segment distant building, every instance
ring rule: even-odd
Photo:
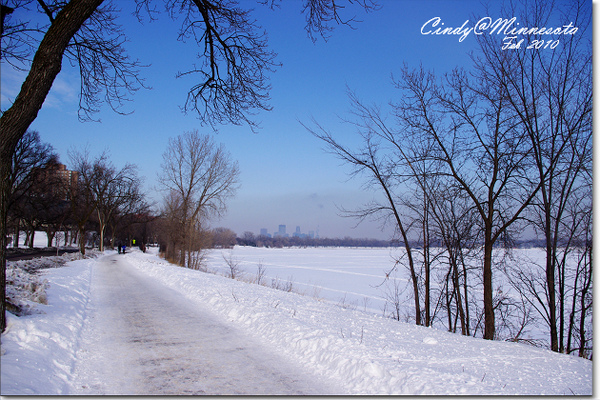
[[[272,237],[271,236],[268,232],[267,228],[261,228],[260,231],[260,236],[270,237],[268,238]]]
[[[286,232],[286,225],[279,225],[278,230],[274,235],[276,237],[289,237],[289,236]]]
[[[300,226],[297,226],[296,229],[295,233],[293,235],[294,237],[301,238],[305,238],[308,236],[305,234],[301,233],[301,231]]]
[[[76,171],[67,170],[65,165],[51,160],[44,168],[37,169],[37,180],[48,190],[55,195],[59,195],[66,200],[73,189],[77,187],[78,179],[78,172]]]

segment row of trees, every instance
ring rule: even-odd
[[[46,230],[50,242],[54,235],[55,227],[61,225],[62,210],[65,206],[60,192],[52,189],[56,187],[60,188],[60,182],[56,182],[55,176],[41,176],[40,172],[46,167],[51,168],[58,163],[58,157],[53,151],[51,146],[41,142],[39,133],[35,131],[28,131],[19,142],[12,160],[11,173],[8,179],[11,189],[8,207],[10,211],[10,224],[14,232],[13,240],[18,247],[19,232],[22,228],[27,232],[26,245],[33,246],[33,234],[40,226]]]
[[[74,152],[70,153],[71,164],[78,175],[78,187],[71,189],[71,217],[77,228],[79,237],[83,237],[91,221],[96,222],[99,239],[99,250],[103,250],[106,243],[114,247],[116,239],[124,240],[128,237],[123,233],[119,237],[120,230],[132,224],[148,222],[152,218],[149,205],[142,190],[142,179],[138,174],[136,165],[127,164],[121,169],[116,168],[109,159],[105,152],[92,159],[87,151],[81,152]],[[81,254],[85,253],[84,243],[79,241]],[[147,242],[147,238],[140,237],[141,243]]]
[[[114,245],[117,239],[123,240],[132,234],[130,226],[151,220],[149,207],[145,200],[141,187],[142,181],[134,165],[129,164],[118,170],[110,161],[108,155],[104,153],[92,159],[88,152],[71,151],[70,157],[73,167],[70,171],[60,164],[58,156],[49,144],[41,142],[39,134],[34,131],[28,131],[19,142],[12,160],[12,168],[10,177],[11,189],[8,224],[13,234],[13,245],[17,247],[21,229],[27,233],[26,245],[33,247],[33,236],[35,231],[45,231],[48,238],[48,247],[52,246],[52,242],[57,232],[66,232],[65,241],[69,232],[73,233],[69,242],[77,241],[81,253],[85,255],[86,233],[90,231],[97,232],[97,241],[101,251],[106,244]]]
[[[502,50],[502,38],[490,35],[478,35],[479,52],[472,54],[473,68],[458,68],[440,77],[422,67],[412,69],[405,65],[393,84],[399,91],[399,101],[390,103],[389,113],[363,102],[353,93],[349,94],[353,107],[352,123],[362,138],[363,148],[349,149],[316,122],[308,129],[327,144],[329,150],[354,168],[354,174],[366,176],[370,188],[380,193],[383,200],[346,214],[362,219],[374,217],[393,224],[405,248],[405,255],[395,266],[406,266],[410,276],[415,322],[430,327],[439,308],[446,308],[449,330],[459,329],[465,335],[476,334],[474,327],[482,326],[484,339],[521,339],[524,329],[501,330],[508,314],[519,314],[524,326],[535,315],[546,323],[551,350],[588,355],[591,348],[592,274],[592,61],[591,40],[587,34],[591,21],[591,5],[585,1],[574,2],[565,10],[554,9],[554,3],[535,1],[524,9],[503,9],[502,15],[518,15],[522,26],[545,26],[571,23],[579,28],[577,34],[560,38],[560,44],[553,49]],[[544,240],[545,260],[535,266],[512,260],[499,247],[509,248],[522,231],[537,235]],[[434,240],[443,244],[443,252],[436,252],[431,245]],[[511,284],[511,295],[500,287],[506,278]],[[417,237],[423,248],[416,249],[409,243]],[[528,42],[541,38],[530,34]],[[475,296],[481,288],[482,298]]]
[[[244,232],[242,236],[237,238],[236,243],[241,246],[264,247],[272,247],[276,248],[289,247],[389,247],[393,243],[390,241],[365,238],[353,238],[349,237],[339,238],[331,238],[291,237],[285,237],[281,236],[271,237],[263,235],[256,235],[251,232]]]
[[[195,234],[194,246],[192,247],[191,256],[186,250],[188,263],[185,264],[181,264],[181,254],[183,247],[178,247],[175,239],[180,235],[176,234],[178,226],[172,218],[172,214],[167,213],[157,218],[151,225],[151,230],[156,233],[156,239],[161,245],[161,250],[169,259],[182,265],[197,269],[201,267],[200,263],[202,259],[201,253],[207,249],[222,248],[232,248],[237,245],[242,246],[275,248],[294,247],[384,247],[396,246],[399,244],[393,241],[350,237],[336,238],[271,237],[255,234],[251,232],[245,232],[240,236],[230,229],[222,227],[210,229],[199,229]],[[165,210],[169,204],[165,201]],[[203,223],[197,226],[203,227]]]

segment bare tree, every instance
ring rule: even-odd
[[[68,3],[52,17],[52,23],[38,46],[27,77],[21,88],[20,92],[10,108],[4,112],[0,118],[1,133],[0,148],[0,259],[1,267],[0,286],[0,330],[4,331],[6,326],[5,299],[6,260],[5,256],[7,211],[9,191],[9,187],[5,178],[10,175],[10,160],[17,144],[36,117],[56,77],[61,69],[62,59],[66,49],[74,36],[85,22],[99,6],[103,0],[75,0]],[[7,22],[6,18],[3,22],[3,43]],[[2,53],[3,58],[8,54]]]
[[[43,167],[36,167],[33,171],[33,184],[28,190],[24,197],[20,200],[18,208],[25,211],[23,218],[31,229],[28,235],[30,241],[29,245],[33,248],[33,236],[35,230],[44,230],[47,235],[48,242],[47,246],[51,247],[54,236],[57,231],[64,227],[66,220],[69,216],[69,209],[68,186],[70,182],[60,174],[61,168],[65,168],[58,161],[58,156],[51,156]]]
[[[405,314],[404,305],[405,301],[404,294],[407,288],[402,286],[402,280],[398,276],[398,269],[394,269],[386,274],[386,279],[382,284],[383,296],[385,300],[383,314],[394,320],[400,321],[404,319],[408,321],[409,316]]]
[[[528,34],[527,41],[546,46],[528,51],[504,52],[496,41],[484,36],[478,38],[481,49],[480,56],[474,59],[478,77],[502,89],[505,95],[505,103],[520,121],[532,148],[530,155],[535,166],[534,173],[541,186],[534,203],[532,222],[545,241],[545,285],[547,292],[544,300],[550,331],[551,348],[555,351],[565,351],[566,301],[566,281],[564,260],[573,242],[562,232],[574,232],[569,226],[565,231],[564,220],[576,225],[580,223],[567,217],[569,204],[575,198],[585,203],[587,199],[581,197],[578,190],[584,183],[591,168],[592,156],[592,49],[591,38],[588,34],[592,19],[591,3],[580,1],[560,4],[560,10],[555,2],[533,1],[527,4],[510,4],[505,13],[518,16],[523,26],[541,26],[551,24],[571,24],[578,28],[577,35],[561,35],[560,40]]]
[[[242,263],[238,259],[234,257],[232,252],[230,252],[227,257],[224,253],[222,256],[226,264],[229,269],[229,277],[232,279],[239,279],[243,273],[243,270],[240,265]]]
[[[245,231],[240,239],[240,244],[244,246],[251,246],[256,247],[257,243],[256,244],[257,239],[253,232],[247,231]]]
[[[569,318],[569,325],[567,337],[567,343],[565,351],[569,353],[577,349],[579,357],[585,357],[592,358],[593,338],[593,328],[591,320],[593,312],[593,254],[592,225],[591,220],[593,217],[591,211],[586,213],[587,222],[584,218],[583,231],[580,239],[576,271],[574,276],[572,308]],[[570,343],[578,343],[578,348]],[[576,326],[577,317],[580,321]]]
[[[104,250],[105,233],[107,225],[111,219],[115,217],[119,210],[125,208],[130,204],[138,203],[143,197],[141,190],[141,180],[137,175],[137,166],[129,164],[117,171],[104,154],[94,161],[92,176],[90,180],[91,185],[90,190],[92,193],[99,224],[100,241],[99,246],[100,251]]]
[[[183,250],[183,240],[184,236],[181,227],[184,223],[184,217],[182,211],[182,204],[180,195],[176,191],[172,190],[164,195],[161,210],[160,228],[159,229],[160,234],[161,252],[163,252],[166,259],[171,262],[176,263],[180,261],[177,257],[177,253]]]
[[[512,115],[503,90],[485,82],[471,82],[465,72],[457,70],[446,76],[443,84],[438,82],[433,74],[420,69],[410,71],[406,66],[400,79],[395,82],[397,88],[402,92],[400,101],[392,105],[398,126],[393,130],[388,127],[378,108],[365,106],[354,100],[359,132],[363,136],[364,148],[354,153],[338,143],[330,134],[320,127],[313,134],[325,141],[337,156],[355,167],[355,173],[365,171],[370,174],[369,187],[379,187],[387,201],[386,205],[374,204],[354,215],[361,218],[386,211],[392,216],[404,239],[413,283],[417,320],[420,324],[419,284],[406,229],[419,220],[413,216],[403,221],[401,207],[407,203],[398,202],[399,196],[394,193],[394,188],[404,187],[411,181],[422,194],[421,209],[421,226],[425,233],[434,202],[432,198],[436,182],[440,179],[447,180],[465,194],[477,214],[482,235],[484,252],[482,269],[483,273],[485,328],[484,337],[492,340],[495,336],[492,264],[493,249],[497,242],[507,236],[509,227],[517,222],[532,201],[540,186],[534,182],[525,187],[530,166],[528,156],[532,150],[516,116]],[[425,256],[425,277],[429,280],[430,260]],[[430,301],[428,284],[425,288],[428,310]],[[448,301],[452,300],[454,291],[448,291]],[[383,152],[384,143],[389,150]]]
[[[140,238],[142,241],[139,246],[144,247],[150,238],[151,233],[147,231],[152,222],[157,218],[151,210],[152,206],[146,200],[144,193],[142,192],[138,182],[132,181],[132,185],[128,187],[125,193],[127,197],[127,201],[123,201],[116,209],[108,221],[111,235],[110,246],[114,247],[117,237],[124,239],[128,228],[137,224],[142,225]]]
[[[478,243],[478,232],[476,228],[476,220],[477,216],[471,206],[470,201],[460,189],[454,186],[441,186],[429,195],[436,200],[432,206],[432,223],[435,227],[435,237],[439,239],[441,247],[446,251],[439,257],[447,266],[443,287],[439,294],[440,300],[444,290],[452,292],[456,310],[455,315],[455,320],[460,319],[462,335],[471,335],[470,290],[470,273],[472,269],[471,262],[473,253],[477,254]],[[456,332],[456,321],[453,326],[449,323],[448,329]],[[452,308],[448,307],[448,320],[451,321]],[[447,280],[451,280],[451,286]]]
[[[94,163],[90,158],[89,152],[86,150],[82,151],[70,150],[69,154],[70,160],[73,170],[77,172],[78,179],[76,185],[70,186],[69,191],[71,210],[71,216],[76,227],[77,235],[77,240],[81,255],[85,255],[86,237],[86,233],[90,218],[96,209],[96,203],[94,195],[91,189],[93,184],[92,184],[94,172]],[[101,158],[106,156],[99,156]]]
[[[267,270],[262,260],[259,260],[257,267],[256,278],[255,283],[259,285],[263,285],[266,275]]]
[[[236,234],[231,230],[227,228],[219,227],[212,230],[213,247],[218,248],[233,248],[236,243]]]
[[[112,164],[106,152],[102,153],[92,160],[87,150],[79,151],[70,149],[70,158],[78,177],[77,185],[70,188],[71,215],[78,228],[79,245],[81,254],[85,255],[85,233],[91,218],[94,214],[97,218],[99,236],[99,249],[103,252],[107,225],[117,221],[118,214],[126,214],[134,210],[144,212],[147,208],[141,188],[142,179],[137,175],[137,169],[136,165],[128,164],[118,171]]]
[[[573,197],[569,212],[570,217],[565,224],[570,226],[569,234],[570,260],[574,265],[560,268],[562,279],[566,281],[571,295],[571,309],[566,326],[560,325],[561,333],[560,350],[567,353],[577,351],[580,357],[592,358],[593,328],[591,320],[593,313],[593,221],[591,184],[582,189],[589,194],[584,197],[587,201],[577,201],[577,196]],[[566,335],[566,343],[563,348],[563,339]],[[562,304],[566,302],[561,298]],[[563,266],[567,263],[562,261]],[[563,307],[567,307],[566,303]]]
[[[171,139],[168,147],[163,155],[162,172],[159,176],[159,181],[169,197],[169,203],[174,203],[177,212],[179,228],[181,232],[183,249],[180,254],[180,265],[186,266],[186,254],[188,261],[194,247],[194,236],[203,222],[214,216],[221,216],[226,209],[226,201],[235,194],[238,186],[239,170],[237,162],[232,161],[223,146],[217,146],[209,135],[202,135],[197,131],[192,131]]]
[[[495,339],[495,325],[493,295],[493,249],[496,243],[509,233],[508,229],[519,219],[526,208],[530,205],[540,186],[539,182],[527,185],[531,165],[528,158],[531,150],[524,132],[517,119],[511,113],[504,89],[493,85],[489,82],[476,80],[472,82],[464,71],[457,70],[446,76],[444,84],[438,84],[433,74],[420,69],[410,71],[405,68],[401,80],[396,83],[403,93],[402,100],[397,104],[396,112],[402,128],[417,136],[424,135],[432,139],[435,147],[432,157],[443,164],[440,173],[450,178],[468,195],[478,215],[483,236],[483,279],[485,326],[484,339]]]
[[[324,128],[315,122],[316,128],[304,127],[312,134],[326,143],[330,152],[353,167],[352,175],[366,174],[367,178],[366,187],[375,188],[384,194],[384,204],[374,201],[357,210],[343,210],[344,215],[362,220],[373,217],[385,220],[392,219],[395,228],[399,234],[406,252],[408,266],[412,283],[415,312],[415,320],[417,325],[421,325],[420,286],[413,251],[409,237],[409,230],[412,224],[410,217],[407,221],[402,212],[401,204],[393,189],[409,178],[396,172],[397,164],[396,160],[390,160],[380,155],[374,132],[370,129],[362,129],[358,124],[359,132],[363,139],[364,148],[355,151],[341,144]],[[403,260],[397,260],[393,268],[385,276],[389,276],[398,266],[403,264]]]
[[[42,143],[38,132],[34,131],[27,131],[25,135],[20,139],[13,155],[12,160],[11,172],[7,179],[7,183],[10,187],[9,202],[7,206],[15,230],[14,243],[18,245],[19,237],[20,221],[26,208],[32,208],[27,206],[31,202],[23,200],[32,193],[33,186],[42,183],[35,179],[37,172],[52,160],[58,158],[49,144]]]

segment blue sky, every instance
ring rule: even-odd
[[[337,206],[352,208],[371,200],[375,194],[363,191],[361,179],[348,180],[348,169],[324,150],[322,143],[303,128],[299,121],[310,123],[313,118],[336,134],[345,144],[357,143],[354,130],[339,120],[350,110],[345,87],[352,89],[364,100],[384,105],[398,95],[391,83],[391,74],[398,73],[404,62],[415,68],[421,63],[441,74],[459,65],[470,65],[468,54],[476,42],[472,36],[460,43],[457,36],[421,35],[422,24],[434,17],[440,17],[446,26],[460,26],[474,14],[481,15],[485,12],[479,1],[435,0],[381,0],[382,9],[367,15],[358,8],[351,9],[361,21],[353,30],[345,26],[336,27],[328,41],[319,39],[315,44],[306,36],[300,0],[283,0],[280,9],[272,10],[251,0],[241,0],[242,6],[255,7],[254,16],[268,34],[270,46],[278,55],[277,60],[284,65],[271,75],[271,112],[261,112],[255,118],[261,122],[261,129],[255,135],[248,127],[221,126],[214,139],[223,144],[240,165],[242,185],[235,199],[230,200],[227,216],[211,225],[229,227],[240,235],[245,231],[259,232],[262,227],[273,233],[279,224],[286,224],[290,233],[299,225],[303,232],[318,229],[322,237],[369,237],[389,239],[391,229],[381,230],[378,223],[363,223],[355,229],[356,221],[338,216]],[[68,167],[68,149],[89,146],[93,155],[107,149],[114,164],[119,167],[128,162],[137,164],[144,177],[148,194],[160,202],[160,194],[155,191],[156,179],[168,139],[194,129],[210,133],[210,127],[202,127],[194,115],[184,115],[180,110],[191,82],[175,78],[176,73],[192,66],[197,50],[192,43],[184,44],[177,41],[178,24],[164,15],[157,21],[141,25],[124,8],[121,21],[130,40],[128,48],[132,57],[152,66],[141,71],[152,90],[140,90],[124,110],[135,112],[127,116],[117,115],[105,106],[97,116],[102,122],[80,123],[77,118],[78,88],[77,71],[65,65],[40,113],[31,128],[39,131],[43,141],[52,144]],[[6,109],[25,76],[2,65],[2,108]],[[117,2],[120,7],[127,7],[125,2]],[[490,15],[495,18],[512,16]]]

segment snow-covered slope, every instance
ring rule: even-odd
[[[592,394],[592,361],[513,343],[486,341],[398,322],[360,311],[345,309],[312,298],[170,265],[155,255],[134,252],[124,256],[133,267],[171,288],[185,294],[190,302],[213,313],[225,323],[234,325],[265,345],[306,369],[313,371],[344,388],[346,394],[488,394],[553,395]],[[9,330],[2,337],[2,394],[19,393],[72,393],[72,373],[89,295],[90,276],[95,261],[88,260],[71,263],[68,267],[43,271],[43,278],[48,280],[50,286],[47,291],[48,305],[38,307],[45,313],[9,318]]]

